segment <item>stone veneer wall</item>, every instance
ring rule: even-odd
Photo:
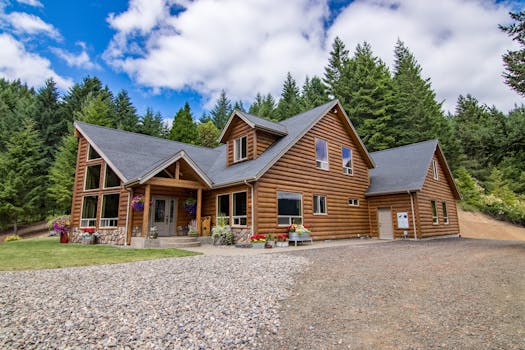
[[[118,227],[114,229],[106,229],[97,231],[99,235],[97,242],[99,244],[124,245],[126,240],[126,229],[123,227]],[[82,243],[82,237],[85,233],[80,229],[75,227],[70,235],[70,243]]]
[[[250,226],[243,228],[238,228],[232,227],[232,232],[234,235],[236,244],[241,244],[250,243],[250,236],[252,236],[252,230]]]

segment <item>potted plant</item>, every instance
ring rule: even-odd
[[[197,237],[198,235],[197,229],[193,226],[190,226],[190,227],[188,231],[188,235],[192,237]]]
[[[262,234],[257,234],[252,236],[251,235],[250,239],[253,248],[261,249],[265,247],[266,241],[266,236]]]
[[[60,243],[68,243],[69,239],[69,233],[71,229],[71,220],[70,216],[62,216],[55,218],[52,222],[52,227],[54,231],[60,234]]]
[[[265,248],[273,248],[275,245],[275,235],[271,233],[266,235],[266,243]]]
[[[85,233],[82,235],[82,239],[81,243],[84,244],[96,244],[96,241],[98,237],[98,233],[96,231],[95,233],[95,228],[85,228],[81,230]]]
[[[288,233],[288,240],[290,241],[299,242],[308,241],[312,241],[310,234],[310,230],[306,227],[302,225],[293,224],[295,225],[290,225],[288,228],[289,232]]]
[[[288,239],[288,235],[286,234],[280,234],[276,235],[276,247],[288,247],[289,245]]]

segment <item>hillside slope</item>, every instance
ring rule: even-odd
[[[462,237],[487,239],[510,240],[525,240],[525,228],[505,222],[497,220],[484,214],[477,212],[467,212],[458,208],[458,214],[459,218],[460,230]]]

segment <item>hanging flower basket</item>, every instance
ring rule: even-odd
[[[184,203],[184,208],[189,215],[193,217],[196,215],[196,199],[191,197],[189,198],[187,198]]]
[[[144,211],[145,196],[141,194],[134,196],[131,201],[131,206],[132,210],[137,211],[135,212],[140,212]],[[150,205],[154,203],[151,200]]]

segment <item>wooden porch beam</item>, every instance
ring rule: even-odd
[[[151,185],[147,183],[145,190],[145,198],[143,215],[142,232],[142,236],[145,237],[149,232],[149,218],[150,212],[151,190]]]
[[[175,171],[175,179],[178,180],[180,179],[180,161],[176,161],[175,166],[176,166]]]
[[[184,180],[180,180],[167,178],[153,177],[147,183],[147,184],[152,185],[168,187],[176,187],[194,189],[201,189],[204,187],[201,183],[194,181]]]
[[[202,199],[202,188],[199,188],[197,191],[197,199],[196,218],[196,227],[197,233],[200,237],[201,233],[201,219]]]

